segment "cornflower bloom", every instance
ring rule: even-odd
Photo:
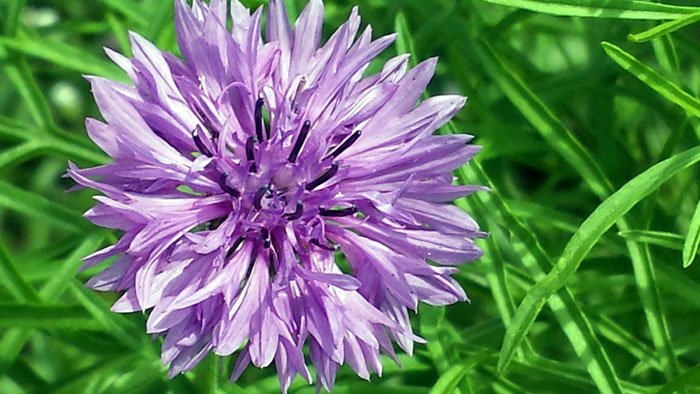
[[[382,373],[381,352],[396,360],[392,339],[409,355],[420,338],[412,333],[408,310],[416,310],[419,301],[440,306],[467,298],[453,277],[455,265],[471,261],[482,255],[472,239],[484,235],[470,216],[449,202],[481,188],[453,185],[452,171],[467,162],[480,148],[469,144],[470,135],[432,135],[461,109],[466,100],[459,96],[438,96],[417,103],[433,74],[437,59],[429,59],[407,72],[407,54],[388,59],[379,73],[365,77],[369,62],[393,42],[395,34],[372,40],[369,26],[355,40],[360,24],[357,8],[324,45],[320,46],[324,7],[320,0],[311,0],[292,28],[281,0],[271,0],[267,11],[266,40],[261,39],[262,7],[252,14],[237,1],[212,0],[208,6],[197,0],[190,6],[179,0],[175,3],[177,40],[184,59],[162,51],[139,35],[131,33],[132,59],[107,49],[108,56],[128,74],[133,86],[97,77],[88,78],[104,121],[86,119],[88,135],[114,162],[82,170],[71,164],[67,174],[79,184],[102,192],[85,216],[99,226],[122,230],[117,243],[87,257],[85,269],[116,255],[110,266],[89,280],[87,286],[100,291],[125,291],[111,309],[118,313],[150,310],[146,332],[163,337],[162,362],[170,365],[170,377],[191,369],[210,352],[225,356],[238,352],[232,378],[236,380],[250,363],[261,368],[274,362],[284,393],[297,373],[312,382],[302,348],[307,343],[319,386],[331,392],[338,367],[347,362],[361,378],[369,379],[370,371]],[[231,30],[226,30],[228,12],[234,21]]]

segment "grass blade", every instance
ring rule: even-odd
[[[101,327],[107,330],[124,344],[134,349],[144,350],[142,343],[133,338],[142,338],[141,334],[124,316],[111,312],[105,301],[85,288],[78,280],[72,279],[69,283],[69,289],[78,302],[88,311],[95,321],[99,323]]]
[[[520,8],[536,12],[565,16],[571,16],[605,18],[634,19],[652,20],[665,19],[675,19],[700,10],[700,8],[679,6],[642,1],[631,0],[563,0],[554,2],[545,0],[483,0],[490,3]]]
[[[620,48],[608,42],[603,42],[602,45],[605,51],[614,61],[641,81],[670,101],[680,106],[690,114],[700,118],[700,101],[682,89],[672,82],[665,78],[649,67],[643,64],[631,55]]]
[[[601,196],[606,196],[612,188],[598,165],[579,142],[575,139],[570,131],[563,124],[525,84],[520,78],[508,69],[488,43],[483,40],[478,40],[475,45],[476,51],[485,68],[504,93],[545,139],[551,145],[561,154],[572,167],[578,171],[596,195]]]
[[[688,369],[679,374],[678,376],[668,382],[657,391],[656,390],[655,394],[672,394],[679,391],[684,388],[692,384],[695,388],[700,377],[700,364],[698,364]]]
[[[656,38],[673,32],[700,20],[700,12],[696,13],[693,13],[668,22],[663,23],[643,32],[628,35],[627,38],[631,41],[637,43],[646,42]]]
[[[0,279],[14,298],[20,301],[27,302],[29,301],[36,302],[40,300],[38,294],[34,288],[26,282],[19,272],[16,266],[4,244],[0,241]]]
[[[17,28],[20,23],[21,16],[26,4],[26,0],[16,0],[8,3],[7,9],[7,13],[4,18],[5,26],[4,33],[7,35],[13,35]]]
[[[646,243],[664,247],[669,249],[682,250],[684,238],[677,234],[665,232],[642,230],[626,230],[618,233],[618,235],[626,239],[636,242]]]
[[[0,153],[0,169],[13,164],[19,161],[28,159],[37,153],[42,146],[34,141],[30,141],[5,150]]]
[[[580,174],[593,192],[602,200],[607,199],[614,189],[594,158],[553,113],[548,109],[516,74],[506,67],[486,41],[479,39],[476,43],[476,52],[485,64],[487,71],[498,84],[503,92],[553,148]],[[654,343],[662,359],[666,376],[671,378],[678,372],[676,359],[671,346],[671,341],[654,278],[654,269],[643,247],[633,242],[626,242],[631,259],[637,286]],[[624,217],[618,216],[617,225],[621,231],[628,230],[632,227]],[[616,376],[608,361],[604,375],[612,379]],[[610,383],[610,380],[601,380],[600,383]]]
[[[521,342],[549,297],[557,290],[563,286],[571,275],[576,272],[580,264],[597,241],[616,221],[643,198],[652,192],[668,179],[680,171],[700,161],[700,146],[676,155],[653,166],[627,183],[599,206],[584,222],[567,244],[556,265],[544,279],[540,281],[531,288],[516,311],[512,324],[507,329],[501,351],[503,356],[499,360],[499,370],[504,370],[514,355],[515,351]]]
[[[128,30],[120,20],[113,14],[109,13],[107,16],[107,21],[112,31],[112,33],[119,44],[121,51],[125,56],[130,57],[132,56],[131,45],[128,36]]]
[[[88,329],[102,328],[96,326],[95,322],[85,310],[79,306],[52,306],[32,304],[16,303],[0,303],[0,327],[6,328],[13,327],[51,329],[49,328]]]
[[[131,0],[101,0],[102,3],[120,13],[139,25],[142,26],[147,26],[149,22],[147,18],[146,18],[142,9],[138,3]]]
[[[64,156],[70,160],[79,160],[88,164],[97,165],[105,164],[110,161],[109,157],[103,153],[99,152],[95,149],[88,148],[65,140],[60,138],[53,137],[44,139],[46,143],[45,149],[49,152]]]
[[[18,141],[23,141],[28,139],[27,132],[32,126],[26,123],[7,117],[0,115],[0,136],[11,140]]]
[[[418,58],[413,40],[409,30],[407,21],[403,13],[399,12],[396,17],[394,23],[394,28],[398,36],[396,40],[396,47],[397,53],[401,54],[405,53],[411,55],[408,61],[409,63],[409,67],[413,67],[417,64]]]
[[[475,362],[472,358],[472,361],[457,364],[452,366],[444,373],[440,377],[430,391],[429,394],[449,394],[453,393],[467,373],[475,367]]]
[[[700,242],[700,202],[698,202],[690,223],[689,230],[684,242],[682,252],[683,267],[686,268],[691,265],[696,256]]]
[[[7,182],[0,180],[0,206],[14,210],[48,224],[73,232],[79,232],[93,227],[78,213],[34,193],[22,190]]]
[[[566,336],[587,370],[598,390],[603,393],[622,393],[622,382],[618,379],[605,350],[596,336],[588,319],[581,309],[569,289],[565,286],[554,293],[548,301],[549,306]],[[493,191],[484,197],[484,203],[491,211],[500,214],[503,223],[525,247],[528,254],[521,259],[534,279],[544,278],[546,270],[551,269],[551,260],[540,244],[533,231],[515,217],[507,203],[502,197],[477,160],[456,172],[460,183],[466,184],[468,179],[475,179]],[[472,171],[474,176],[468,177],[466,171]],[[450,128],[453,133],[455,128]]]
[[[640,360],[650,360],[651,366],[662,372],[662,367],[657,358],[653,350],[645,343],[641,341],[620,326],[613,320],[603,315],[598,315],[593,311],[587,311],[589,316],[591,316],[592,323],[597,331],[604,337],[612,342],[617,344],[626,351]]]
[[[87,235],[80,245],[74,249],[70,255],[64,259],[64,261],[60,267],[56,269],[53,275],[42,288],[40,292],[42,296],[46,295],[45,299],[51,300],[53,295],[58,294],[62,294],[69,286],[71,278],[74,277],[79,268],[83,263],[82,258],[97,250],[105,237],[105,231],[101,231]]]
[[[49,127],[53,122],[49,105],[25,60],[20,56],[13,56],[8,52],[4,46],[0,45],[0,59],[4,63],[2,67],[3,70],[15,87],[25,103],[34,122],[41,128]]]
[[[115,65],[107,61],[81,49],[61,42],[57,42],[41,38],[31,38],[25,35],[19,35],[15,37],[0,37],[0,44],[5,45],[21,53],[38,58],[83,74],[97,75],[115,80],[122,81],[126,81],[126,75]]]

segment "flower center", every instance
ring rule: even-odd
[[[265,248],[271,246],[271,236],[276,228],[287,226],[290,222],[295,231],[310,232],[323,221],[313,219],[335,218],[353,215],[359,211],[354,203],[338,199],[331,183],[338,174],[341,167],[336,158],[354,144],[362,134],[360,130],[356,130],[316,159],[299,160],[312,129],[310,120],[304,121],[293,136],[286,135],[286,144],[279,131],[267,126],[262,113],[266,102],[261,98],[255,102],[253,123],[255,135],[244,137],[245,143],[238,142],[239,148],[232,148],[219,140],[224,133],[209,128],[212,123],[203,118],[201,123],[207,125],[206,130],[197,126],[191,135],[200,154],[210,160],[206,168],[216,180],[222,192],[231,197],[231,210],[227,217],[235,215],[240,228],[236,230],[243,236],[258,236]],[[314,246],[329,250],[335,249],[326,245],[328,241],[311,238]],[[219,218],[206,226],[214,231],[223,221]]]

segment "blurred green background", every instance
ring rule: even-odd
[[[326,37],[345,20],[352,5],[359,5],[364,24],[372,24],[376,36],[399,31],[399,41],[382,56],[383,61],[398,52],[412,52],[413,62],[437,55],[441,60],[429,94],[460,93],[469,97],[467,106],[443,132],[469,132],[483,148],[475,163],[457,172],[460,182],[487,184],[495,190],[459,201],[492,235],[481,243],[485,257],[462,267],[457,278],[470,295],[471,302],[442,308],[421,307],[413,326],[430,343],[417,346],[415,357],[401,356],[403,369],[386,360],[384,375],[363,383],[347,366],[340,369],[336,393],[595,393],[700,393],[700,263],[690,264],[695,257],[700,228],[700,215],[694,215],[700,192],[696,162],[700,160],[700,100],[700,32],[697,2],[676,0],[673,5],[617,0],[359,0],[352,2],[326,0]],[[96,269],[76,275],[81,257],[114,241],[116,235],[88,224],[80,214],[93,205],[90,191],[65,194],[72,182],[62,178],[68,159],[84,167],[106,162],[107,157],[87,139],[83,124],[85,116],[99,117],[83,74],[95,74],[125,81],[125,75],[105,58],[104,45],[130,54],[127,30],[139,32],[162,48],[176,53],[172,0],[0,0],[0,393],[279,393],[274,368],[248,370],[237,384],[227,383],[233,362],[221,360],[217,388],[198,370],[170,381],[159,361],[159,340],[152,341],[144,332],[145,315],[115,315],[108,310],[116,295],[91,293],[81,285]],[[315,389],[297,378],[290,392],[313,393]],[[292,16],[303,8],[305,0],[286,0]],[[256,7],[264,2],[248,0],[245,6]]]

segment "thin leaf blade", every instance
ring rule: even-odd
[[[566,0],[554,2],[543,0],[483,0],[495,4],[520,8],[536,12],[564,16],[570,16],[604,18],[629,19],[654,20],[673,19],[682,17],[688,14],[700,11],[700,8],[670,5],[643,1],[609,0]]]
[[[628,39],[633,42],[638,43],[646,42],[664,35],[666,35],[698,21],[700,21],[700,12],[684,16],[674,20],[660,24],[652,28],[642,32],[628,35]]]
[[[698,246],[700,245],[700,202],[698,202],[690,223],[689,230],[684,242],[682,252],[683,267],[686,268],[690,266],[694,260],[698,250]]]
[[[498,364],[499,371],[504,371],[512,359],[517,348],[524,338],[550,296],[564,285],[575,272],[592,247],[613,224],[643,198],[649,194],[676,173],[700,161],[700,146],[676,155],[653,166],[631,180],[601,204],[583,223],[567,244],[555,267],[545,277],[530,289],[516,311],[512,323],[506,330]]]
[[[649,67],[643,64],[630,54],[615,45],[608,42],[602,42],[604,52],[623,68],[632,74],[641,81],[670,101],[680,106],[690,114],[700,118],[700,101],[682,89],[672,82],[665,78]]]

